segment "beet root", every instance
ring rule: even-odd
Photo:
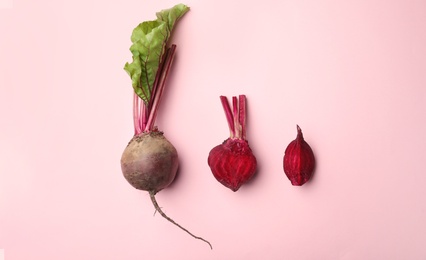
[[[208,163],[215,178],[222,184],[235,192],[245,183],[253,177],[256,171],[257,163],[256,159],[246,140],[240,139],[233,139],[229,138],[221,144],[213,148],[210,152],[208,158]]]
[[[162,132],[156,131],[146,133],[142,133],[134,136],[125,149],[122,155],[121,162],[121,166],[124,177],[134,188],[151,192],[156,193],[170,185],[173,181],[176,175],[178,167],[178,155],[175,148],[164,136]]]

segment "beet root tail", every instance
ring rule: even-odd
[[[161,216],[181,229],[186,232],[193,237],[193,238],[198,239],[203,241],[209,245],[211,249],[213,249],[211,243],[201,237],[196,236],[189,231],[188,230],[177,223],[172,219],[165,214],[159,206],[155,198],[155,194],[154,191],[149,191],[150,197],[153,204],[157,212],[159,212]]]

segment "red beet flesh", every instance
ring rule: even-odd
[[[306,183],[311,177],[313,173],[315,166],[315,160],[313,152],[311,148],[308,143],[304,140],[302,132],[299,126],[297,126],[297,131],[298,131],[296,139],[294,140],[287,146],[283,160],[283,166],[285,174],[294,186],[300,186]]]
[[[234,191],[237,191],[241,186],[252,178],[256,171],[257,162],[246,140],[238,139],[231,139],[229,138],[219,145],[215,147],[209,152],[208,163],[214,176],[220,183]]]

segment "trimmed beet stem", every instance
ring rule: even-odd
[[[152,191],[149,192],[151,200],[156,210],[157,211],[159,212],[161,216],[178,227],[183,230],[196,239],[197,239],[201,240],[205,242],[209,245],[211,249],[213,249],[211,243],[201,237],[196,236],[186,229],[177,223],[172,219],[165,214],[161,209],[158,204],[155,198],[155,193]]]
[[[226,96],[220,96],[220,99],[225,113],[228,124],[229,129],[230,133],[230,138],[234,138],[235,134],[235,128],[234,121],[231,109]]]
[[[244,140],[246,140],[246,96],[244,95],[240,95],[239,98],[239,121],[241,128],[241,132],[240,137]]]
[[[234,96],[232,97],[233,113],[234,126],[235,132],[235,138],[239,139],[241,138],[240,133],[241,133],[240,128],[239,120],[238,107],[238,101],[236,96]]]
[[[230,138],[234,138],[246,140],[246,95],[240,95],[239,97],[233,96],[232,99],[233,110],[231,112],[231,109],[227,99],[225,96],[219,96],[225,113],[229,128],[230,132]]]

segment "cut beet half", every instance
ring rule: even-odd
[[[255,174],[257,166],[257,161],[250,148],[246,136],[246,99],[245,95],[240,95],[237,100],[236,96],[232,97],[233,108],[232,111],[226,96],[219,96],[227,119],[230,135],[222,144],[218,145],[211,150],[208,157],[208,164],[214,176],[221,184],[235,192],[245,183],[249,181]]]

